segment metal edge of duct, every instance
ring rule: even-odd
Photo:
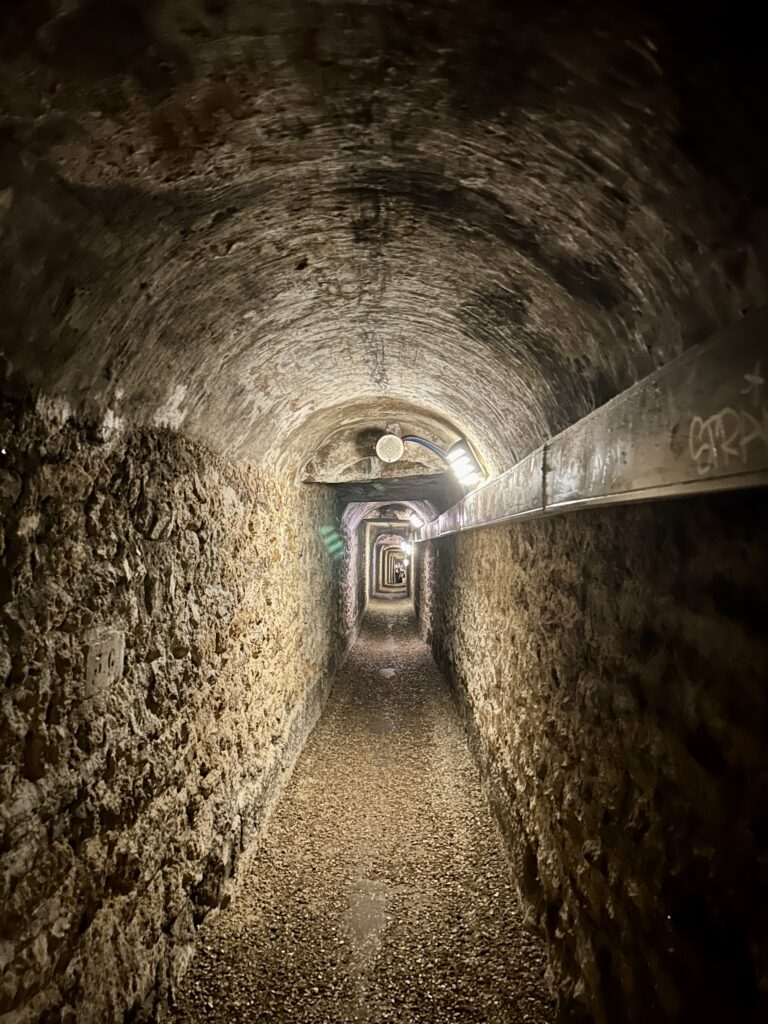
[[[415,534],[418,542],[506,521],[529,519],[587,508],[768,485],[768,307],[762,307],[735,324],[717,332],[711,339],[690,349],[545,443],[500,476],[475,490]]]

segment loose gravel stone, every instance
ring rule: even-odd
[[[176,1024],[221,1024],[232,1021],[319,1022],[461,1022],[465,1024],[544,1024],[555,1016],[544,980],[545,956],[539,940],[526,930],[503,850],[486,804],[448,688],[416,630],[411,604],[402,601],[371,605],[360,636],[338,678],[324,716],[310,740],[258,852],[238,884],[230,907],[203,925],[198,950],[177,1002]]]

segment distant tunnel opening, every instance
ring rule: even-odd
[[[409,594],[408,572],[409,559],[401,544],[408,543],[403,538],[390,534],[384,534],[377,537],[372,554],[371,577],[371,597],[405,597]]]

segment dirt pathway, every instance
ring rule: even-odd
[[[339,675],[324,716],[313,733],[267,831],[263,845],[227,909],[202,928],[198,953],[187,976],[176,1024],[267,1021],[283,1024],[423,1022],[473,1024],[546,1023],[554,1018],[543,981],[544,955],[540,943],[524,930],[509,874],[449,692],[428,650],[418,637],[409,603],[381,602],[368,612],[362,633]]]

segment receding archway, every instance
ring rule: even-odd
[[[408,556],[408,531],[404,528],[399,532],[391,532],[379,533],[372,544],[369,592],[369,597],[378,598],[408,597],[411,593],[410,576],[410,560]]]

